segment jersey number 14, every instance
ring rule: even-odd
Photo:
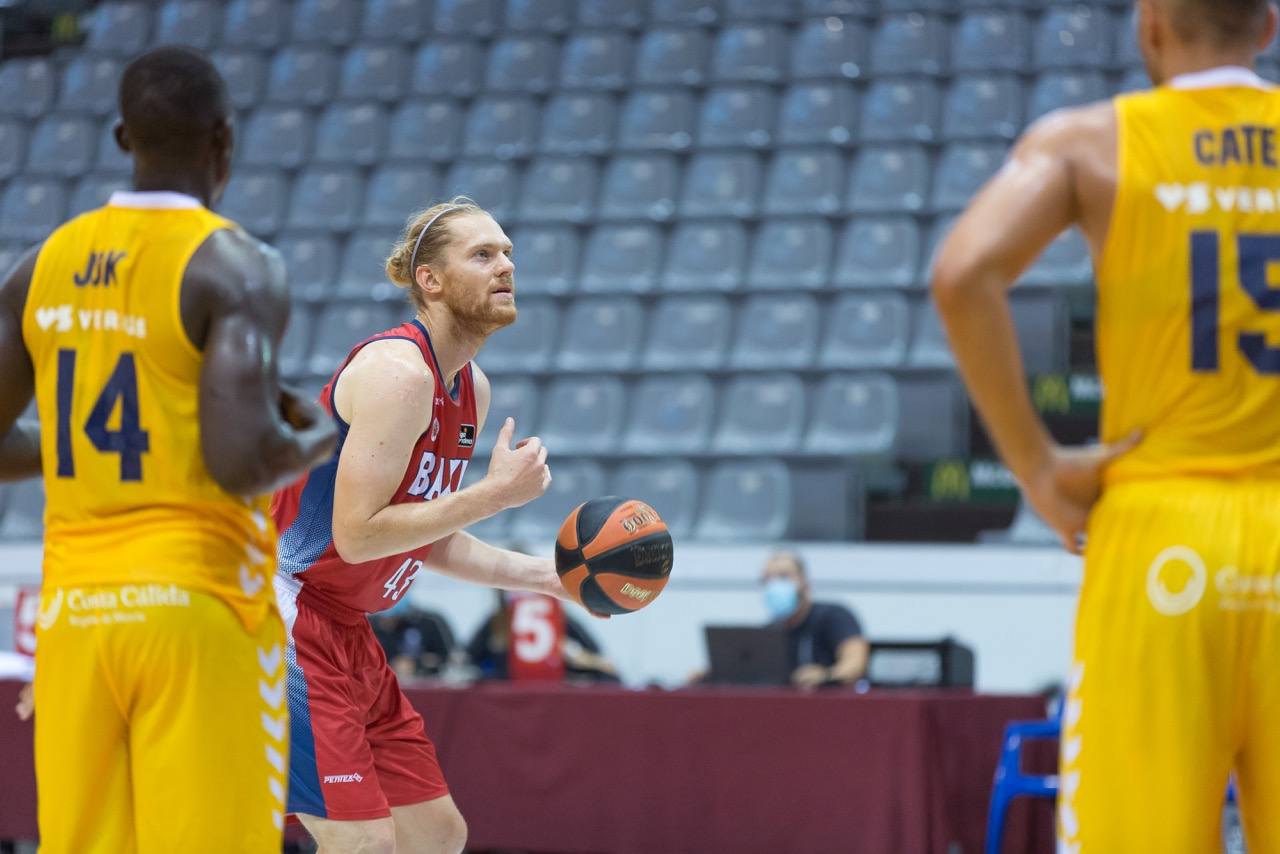
[[[137,378],[134,354],[126,351],[121,356],[83,424],[83,430],[93,447],[103,453],[117,453],[120,457],[120,481],[140,481],[142,477],[142,454],[149,451],[149,433],[140,427]],[[57,475],[61,478],[75,478],[75,465],[72,440],[72,407],[77,355],[74,349],[59,349],[58,354],[57,395]],[[118,401],[120,405],[119,429],[108,429],[108,422]]]

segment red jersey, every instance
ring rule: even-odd
[[[333,496],[338,463],[349,427],[334,409],[333,390],[344,369],[364,346],[376,340],[405,339],[415,342],[433,374],[436,387],[431,423],[416,442],[405,473],[390,502],[394,504],[428,500],[459,490],[477,438],[477,416],[471,363],[463,367],[448,393],[427,332],[417,319],[364,340],[351,351],[321,393],[320,402],[336,421],[340,440],[332,458],[274,496],[271,507],[279,535],[278,570],[281,585],[296,592],[298,600],[332,618],[347,622],[362,620],[364,614],[389,609],[405,594],[432,549],[429,544],[415,550],[357,564],[347,563],[339,557],[332,539]]]

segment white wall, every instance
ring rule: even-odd
[[[856,611],[871,639],[931,639],[950,634],[974,648],[979,689],[985,691],[1032,691],[1063,676],[1069,656],[1071,626],[1080,571],[1079,561],[1057,549],[984,546],[824,545],[799,546],[807,560],[816,598],[844,602]],[[578,612],[630,684],[679,684],[692,672],[706,667],[702,628],[706,624],[756,624],[765,620],[757,577],[769,549],[762,546],[703,546],[678,544],[672,580],[660,598],[645,611],[600,622]],[[493,607],[492,593],[435,575],[423,575],[410,592],[416,603],[445,612],[463,642]],[[40,549],[36,546],[4,546],[0,552],[0,641],[7,639],[13,584],[38,582]]]

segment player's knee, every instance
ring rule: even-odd
[[[465,848],[468,835],[468,830],[465,820],[459,812],[454,810],[444,828],[443,841],[441,848],[442,854],[461,854]]]
[[[321,845],[319,849],[320,854],[327,854],[331,850],[336,854],[392,854],[396,854],[396,838],[394,825],[389,821],[376,823],[361,829],[358,840],[348,840],[335,845]]]

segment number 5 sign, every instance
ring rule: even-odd
[[[565,618],[559,601],[549,596],[519,593],[512,595],[510,636],[511,640],[508,652],[508,672],[512,680],[558,681],[563,678],[564,670],[561,647],[565,632]]]

